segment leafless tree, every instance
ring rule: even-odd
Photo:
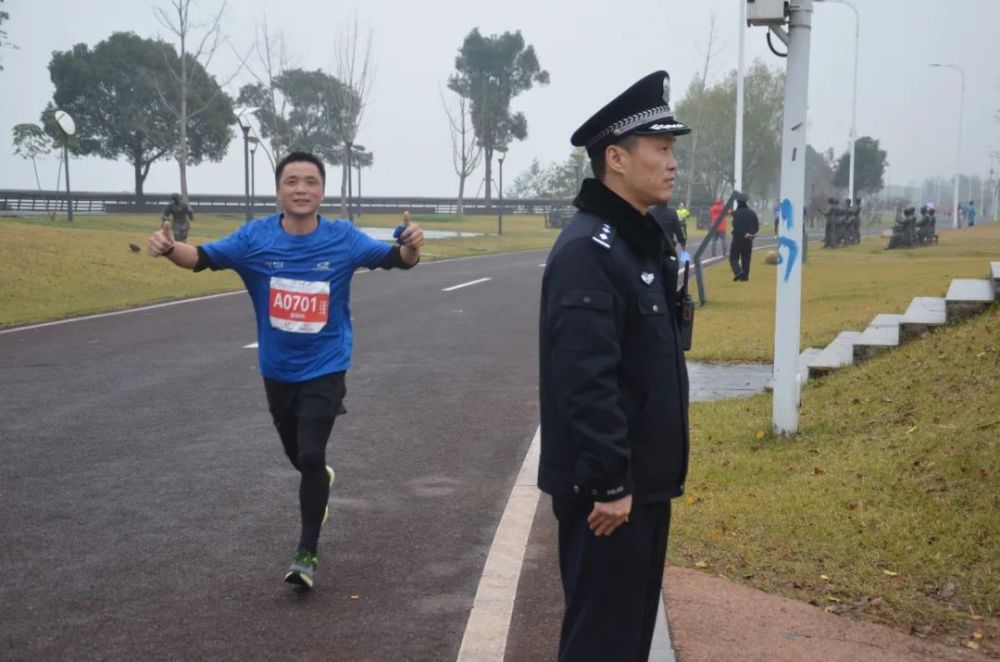
[[[346,196],[351,167],[351,146],[355,145],[360,126],[369,100],[375,76],[375,66],[372,56],[373,35],[371,29],[362,35],[356,15],[350,25],[345,26],[337,37],[334,51],[333,74],[344,87],[349,98],[343,100],[344,117],[340,118],[342,123],[341,134],[346,147],[345,152],[346,158],[342,168],[341,203],[341,213],[346,214]]]
[[[216,98],[205,99],[197,108],[190,108],[192,71],[188,68],[189,60],[200,63],[207,73],[222,38],[221,24],[228,2],[224,0],[218,11],[206,24],[192,24],[191,11],[192,0],[169,0],[169,11],[159,7],[152,8],[154,15],[159,23],[177,38],[179,43],[180,71],[176,71],[168,64],[167,69],[178,84],[179,91],[176,99],[171,99],[164,91],[160,90],[161,101],[177,119],[179,136],[174,156],[178,163],[180,172],[181,195],[184,201],[188,201],[187,169],[189,158],[188,127],[191,120],[211,107]],[[218,87],[218,94],[223,94],[222,89],[238,75],[240,68]],[[193,33],[201,29],[200,38]],[[198,45],[191,48],[193,41]]]
[[[469,99],[458,95],[459,102],[457,112],[449,108],[442,92],[441,97],[442,105],[449,121],[449,128],[452,146],[453,164],[455,171],[459,178],[459,187],[457,201],[457,213],[461,215],[464,211],[464,196],[466,180],[472,174],[482,161],[483,150],[475,138],[468,107]]]
[[[716,19],[713,12],[710,16],[710,22],[703,71],[700,80],[700,88],[698,92],[697,113],[693,126],[700,127],[704,108],[704,95],[708,80],[711,61],[721,50],[713,50],[716,34]],[[696,168],[697,164],[699,131],[693,131],[690,155],[690,164],[685,166],[689,174],[687,178],[687,189],[685,197],[685,205],[687,209],[691,207],[693,185],[696,178]]]

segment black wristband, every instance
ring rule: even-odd
[[[170,255],[174,250],[176,244],[171,244],[171,246],[165,251],[161,253],[161,257],[166,257]]]

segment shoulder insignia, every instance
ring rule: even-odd
[[[607,224],[604,224],[599,230],[592,235],[592,240],[606,249],[610,249],[614,240],[615,231],[614,228]]]

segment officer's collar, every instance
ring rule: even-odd
[[[597,179],[589,178],[583,181],[580,191],[573,204],[582,211],[599,217],[615,228],[622,239],[638,254],[653,257],[662,257],[665,246],[670,244],[665,240],[661,226],[650,214],[642,214],[629,203],[611,190]]]

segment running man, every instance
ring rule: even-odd
[[[325,167],[312,153],[294,152],[285,157],[276,168],[276,194],[284,212],[246,224],[228,237],[198,247],[174,240],[169,220],[148,240],[149,253],[155,257],[165,257],[177,266],[195,271],[233,269],[241,276],[251,297],[256,315],[259,362],[269,409],[286,454],[300,474],[301,537],[284,580],[311,590],[317,565],[318,537],[328,512],[327,503],[335,472],[326,465],[326,447],[337,415],[344,413],[345,375],[351,364],[352,336],[349,303],[351,277],[358,268],[408,269],[418,264],[425,234],[405,213],[404,226],[396,247],[373,239],[344,220],[328,220],[317,213],[324,196]]]

